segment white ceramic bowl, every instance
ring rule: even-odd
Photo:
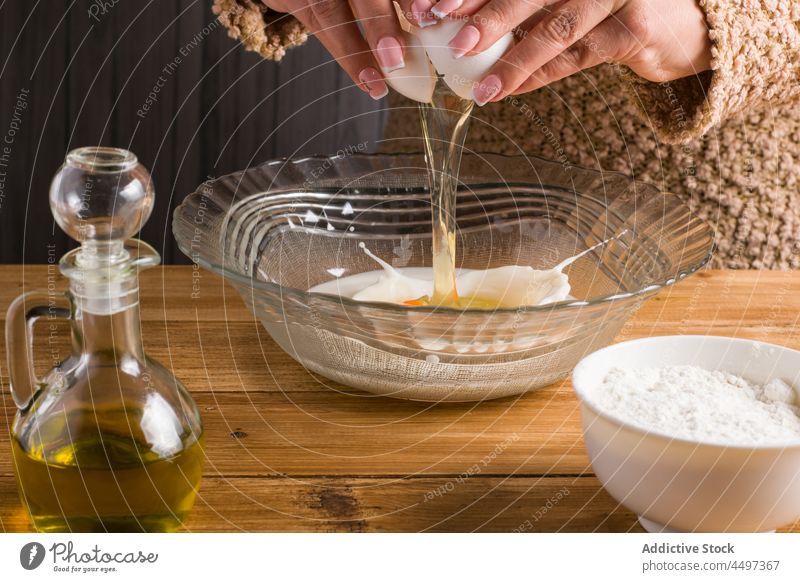
[[[575,368],[572,377],[574,388],[580,400],[584,440],[595,473],[605,488],[615,499],[638,514],[641,524],[649,531],[749,532],[769,531],[796,521],[800,516],[800,442],[784,446],[726,446],[671,437],[667,434],[646,430],[619,419],[595,406],[592,394],[612,367],[638,368],[671,365],[694,365],[737,374],[754,383],[762,383],[777,377],[796,387],[800,381],[800,352],[764,342],[711,336],[666,336],[629,341],[606,347],[584,358]]]

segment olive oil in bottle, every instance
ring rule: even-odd
[[[41,532],[141,532],[156,532],[173,531],[179,527],[193,505],[204,458],[202,441],[196,441],[173,457],[162,458],[127,436],[107,435],[68,444],[58,449],[25,451],[16,439],[11,442],[21,497],[37,530]]]
[[[158,252],[139,240],[129,239],[148,219],[154,198],[149,174],[129,151],[107,148],[83,148],[71,152],[51,185],[50,204],[58,225],[82,245],[61,258],[60,270],[69,280],[69,292],[62,296],[34,291],[20,296],[10,306],[5,326],[12,394],[18,409],[13,428],[12,445],[15,472],[20,496],[38,532],[160,532],[178,529],[192,506],[199,486],[204,458],[202,422],[192,397],[171,372],[144,354],[140,332],[138,269],[159,263]],[[31,330],[37,319],[69,318],[72,335],[72,349],[42,378],[35,377],[32,359]]]

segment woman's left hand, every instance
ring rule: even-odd
[[[446,15],[464,17],[470,21],[449,43],[454,55],[476,54],[486,49],[508,32],[513,31],[520,40],[493,68],[473,91],[476,102],[480,104],[535,90],[555,81],[604,62],[623,63],[644,79],[661,82],[696,74],[710,68],[711,44],[704,14],[695,0],[440,0],[430,8],[438,18]]]

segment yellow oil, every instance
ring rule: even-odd
[[[417,306],[444,306],[459,309],[470,309],[493,310],[506,307],[501,300],[476,296],[459,296],[453,289],[453,294],[439,303],[426,296],[410,301],[405,302],[406,305]]]
[[[163,459],[146,445],[128,436],[95,432],[95,434],[55,448],[35,447],[27,451],[16,438],[12,438],[12,448],[20,494],[37,530],[43,532],[163,532],[176,530],[192,507],[200,481],[204,456],[202,436],[173,456]]]

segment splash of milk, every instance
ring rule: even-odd
[[[494,303],[499,307],[537,306],[569,299],[571,288],[569,279],[564,269],[585,255],[621,236],[628,231],[624,231],[616,236],[598,243],[587,249],[562,261],[550,269],[540,270],[527,266],[512,265],[483,270],[461,269],[456,273],[456,286],[459,296],[480,299]],[[433,270],[429,267],[395,268],[374,254],[361,242],[359,246],[369,258],[379,264],[382,270],[362,273],[327,282],[312,288],[311,292],[334,294],[360,301],[374,301],[400,304],[423,297],[430,297],[433,291]]]
[[[460,296],[481,298],[497,302],[498,307],[536,306],[565,300],[571,298],[570,294],[571,288],[568,276],[562,271],[575,261],[608,242],[604,241],[566,259],[551,269],[538,270],[528,266],[507,266],[484,270],[469,271],[457,277],[456,287]]]
[[[380,265],[383,270],[375,283],[354,294],[351,298],[358,301],[378,301],[396,303],[402,303],[409,300],[417,299],[423,296],[431,296],[433,287],[432,280],[428,281],[403,273],[375,255],[367,248],[364,242],[360,242],[359,246],[365,253],[369,257]]]

